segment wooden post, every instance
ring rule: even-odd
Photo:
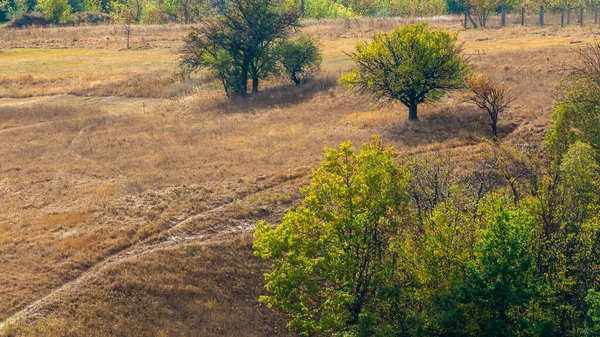
[[[502,6],[501,11],[501,26],[504,27],[506,26],[506,10],[505,6]]]
[[[579,23],[582,28],[584,25],[584,11],[583,7],[580,8]]]
[[[525,22],[525,11],[524,7],[522,7],[521,12],[521,26],[524,26]]]
[[[539,23],[542,28],[544,25],[544,7],[542,4],[540,7],[540,12]]]

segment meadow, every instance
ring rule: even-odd
[[[378,105],[351,93],[336,80],[351,64],[348,54],[357,42],[369,39],[374,33],[416,21],[388,18],[380,19],[306,20],[304,31],[321,38],[323,58],[320,75],[300,87],[280,78],[268,79],[261,92],[245,100],[228,100],[217,81],[204,73],[183,80],[176,70],[183,38],[191,28],[185,25],[133,26],[132,49],[127,50],[118,26],[5,29],[0,31],[0,335],[11,336],[232,336],[287,335],[283,318],[257,302],[267,264],[251,254],[252,228],[258,219],[277,223],[285,212],[302,200],[298,189],[309,182],[312,169],[322,161],[324,147],[336,147],[346,139],[360,145],[377,133],[400,154],[417,155],[436,150],[464,160],[476,152],[489,134],[488,117],[453,97],[422,107],[420,122],[406,122],[407,109],[400,104]],[[457,31],[472,65],[512,87],[516,100],[499,122],[499,139],[509,144],[539,147],[550,124],[554,88],[577,48],[595,40],[599,27],[515,26],[461,31],[461,18],[449,16],[429,19],[431,27]]]

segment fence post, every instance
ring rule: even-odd
[[[544,6],[542,5],[541,4],[540,9],[539,23],[543,28],[544,24]]]
[[[522,7],[521,12],[521,26],[524,26],[525,22],[525,11],[524,7]]]

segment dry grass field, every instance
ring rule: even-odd
[[[399,104],[380,106],[352,94],[336,84],[340,73],[351,66],[348,54],[357,41],[366,40],[376,32],[415,21],[395,19],[308,20],[305,30],[321,38],[324,61],[319,76],[303,86],[295,86],[280,78],[266,81],[261,92],[245,101],[227,101],[218,83],[203,73],[181,83],[176,69],[181,41],[189,26],[134,26],[132,50],[126,50],[118,29],[112,26],[0,30],[0,277],[0,336],[286,336],[284,319],[258,303],[265,263],[251,254],[251,226],[261,218],[277,224],[285,210],[300,203],[298,188],[308,183],[311,169],[320,163],[324,147],[335,147],[347,139],[359,144],[378,134],[401,154],[422,153],[436,147],[466,159],[490,133],[487,119],[471,106],[458,103],[452,97],[421,108],[419,122],[407,123],[407,110]],[[472,64],[495,79],[507,82],[517,98],[509,112],[500,119],[500,139],[512,144],[540,144],[549,125],[554,86],[561,78],[561,68],[573,57],[575,49],[594,39],[598,27],[549,27],[541,28],[528,26],[460,31],[459,37]],[[444,17],[430,20],[432,27],[461,30],[460,18]]]

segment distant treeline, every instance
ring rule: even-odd
[[[192,23],[201,21],[211,8],[219,5],[219,0],[0,0],[0,23],[19,17],[25,22],[35,21],[36,15],[28,19],[27,13],[39,13],[37,19],[42,18],[53,24],[94,23],[110,21],[146,24],[175,23]],[[295,6],[306,18],[343,18],[363,16],[381,17],[390,16],[431,16],[447,14],[455,14],[468,12],[477,17],[498,13],[504,8],[505,11],[515,11],[525,8],[533,11],[543,5],[549,10],[563,10],[581,8],[594,8],[598,5],[598,0],[288,0],[290,6]]]

